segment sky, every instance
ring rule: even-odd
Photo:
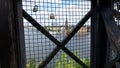
[[[23,0],[23,9],[27,11],[26,12],[32,16],[37,22],[44,26],[47,25],[45,26],[50,25],[64,25],[64,24],[66,20],[66,17],[69,23],[69,25],[76,25],[84,16],[90,9],[90,1],[78,0]],[[37,12],[33,12],[33,8],[36,4],[38,6],[38,10]],[[55,19],[50,19],[50,15],[52,13],[55,15]],[[88,21],[86,24],[90,25],[90,24]],[[25,25],[31,25],[29,24],[25,23]],[[24,22],[27,22],[25,19]]]

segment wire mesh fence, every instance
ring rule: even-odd
[[[45,30],[46,30],[52,35],[60,42],[70,34],[73,29],[84,16],[89,11],[91,7],[91,3],[90,1],[82,0],[23,0],[22,5],[23,3],[23,9],[32,17],[41,25],[43,26]],[[35,68],[36,67],[44,61],[54,49],[57,46],[43,34],[28,22],[27,20],[23,19],[24,21],[25,44],[26,50],[26,61],[27,61],[26,65],[28,68],[33,67]],[[90,18],[78,31],[75,35],[65,46],[67,48],[75,55],[81,60],[88,66],[90,67]],[[55,56],[49,63],[45,68],[83,68],[78,64],[68,55],[61,50]]]

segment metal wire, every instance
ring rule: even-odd
[[[91,4],[90,1],[78,0],[27,0],[23,1],[23,9],[29,14],[50,33],[57,39],[60,41],[62,41],[64,37],[66,37],[75,26],[81,19],[90,9],[91,8],[90,5]],[[50,41],[45,35],[41,33],[27,21],[24,18],[24,24],[25,38],[26,54],[27,62],[27,66],[31,65],[35,66],[39,64],[46,58],[55,47],[55,44]],[[69,42],[66,46],[69,50],[73,52],[76,56],[82,60],[90,60],[90,19],[76,34]],[[62,52],[64,51],[59,51],[59,52],[53,59],[46,67],[47,68],[60,68],[58,67],[67,68],[72,68],[72,66],[75,67],[77,66],[77,63],[72,59],[68,56],[66,58],[66,55]],[[38,7],[36,11],[34,11],[35,5],[39,6]],[[50,16],[52,14],[54,15],[54,19],[51,19]],[[66,25],[68,29],[67,30],[65,26],[66,22],[68,24]],[[67,20],[68,22],[65,21]]]

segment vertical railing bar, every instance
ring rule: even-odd
[[[91,56],[90,59],[90,68],[95,68],[95,25],[97,21],[97,8],[96,8],[92,14],[91,17],[91,48],[90,46],[91,50],[90,53],[91,51],[90,56]],[[98,6],[97,5],[97,0],[91,0],[91,9],[95,9],[93,8]]]

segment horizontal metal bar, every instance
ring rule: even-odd
[[[65,52],[79,64],[83,66],[85,68],[89,68],[80,60],[70,51],[65,47],[62,45],[61,44],[58,40],[53,37],[48,31],[43,28],[45,27],[43,27],[39,24],[28,14],[23,10],[23,15],[25,19],[26,19],[35,27],[40,31],[52,41],[58,46],[53,50],[53,51],[47,58],[46,60],[42,62],[39,66],[39,68],[43,68],[51,61],[49,60],[53,60],[52,59],[57,53],[61,48],[64,52]],[[54,52],[54,50],[55,50],[55,51]]]

